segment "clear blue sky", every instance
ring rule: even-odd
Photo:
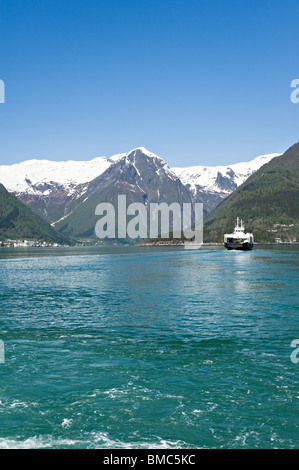
[[[45,158],[53,160],[86,159],[128,151],[141,145],[165,158],[170,166],[183,166],[201,164],[214,165],[246,161],[263,153],[282,152],[299,140],[299,106],[290,102],[290,82],[299,76],[298,46],[299,42],[299,2],[291,0],[183,0],[39,0],[2,0],[0,8],[0,77],[6,84],[6,104],[0,104],[0,164],[16,163],[29,158]]]

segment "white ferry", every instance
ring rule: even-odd
[[[239,223],[239,216],[237,219],[237,224],[235,228],[233,233],[227,234],[224,235],[224,246],[229,250],[250,250],[253,248],[254,238],[252,233],[245,233],[242,218]]]

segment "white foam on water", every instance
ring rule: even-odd
[[[152,441],[143,440],[130,442],[124,442],[120,440],[113,440],[109,438],[108,433],[102,432],[94,435],[94,441],[98,449],[100,443],[100,448],[124,448],[133,449],[137,448],[148,449],[157,449],[184,448],[188,447],[188,444],[180,440],[176,441],[172,441],[156,436],[156,440]]]
[[[40,436],[36,436],[23,440],[19,439],[0,438],[0,449],[29,449],[52,448],[66,448],[80,443],[80,441],[73,440],[69,439],[55,439],[51,436],[44,437]]]
[[[175,441],[168,440],[157,436],[152,441],[144,440],[129,442],[122,441],[118,439],[114,439],[110,438],[107,432],[95,432],[90,434],[90,439],[86,438],[81,440],[79,439],[73,439],[55,438],[51,435],[43,436],[35,436],[22,440],[23,439],[0,438],[0,449],[35,449],[58,448],[100,448],[113,449],[111,448],[130,449],[140,448],[143,449],[155,449],[188,448],[188,444],[181,440]]]
[[[71,419],[64,418],[62,423],[61,426],[64,427],[69,428],[72,424],[73,420]]]

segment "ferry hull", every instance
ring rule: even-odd
[[[252,250],[253,248],[253,244],[248,242],[243,243],[235,242],[227,242],[223,245],[229,250],[241,250],[245,251]]]

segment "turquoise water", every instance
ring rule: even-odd
[[[298,448],[299,402],[298,376],[299,366],[291,361],[291,341],[299,337],[298,306],[298,286],[299,246],[260,247],[250,252],[227,251],[222,248],[203,248],[195,253],[178,248],[96,248],[0,249],[0,338],[5,344],[5,363],[0,365],[0,448],[167,448]]]

